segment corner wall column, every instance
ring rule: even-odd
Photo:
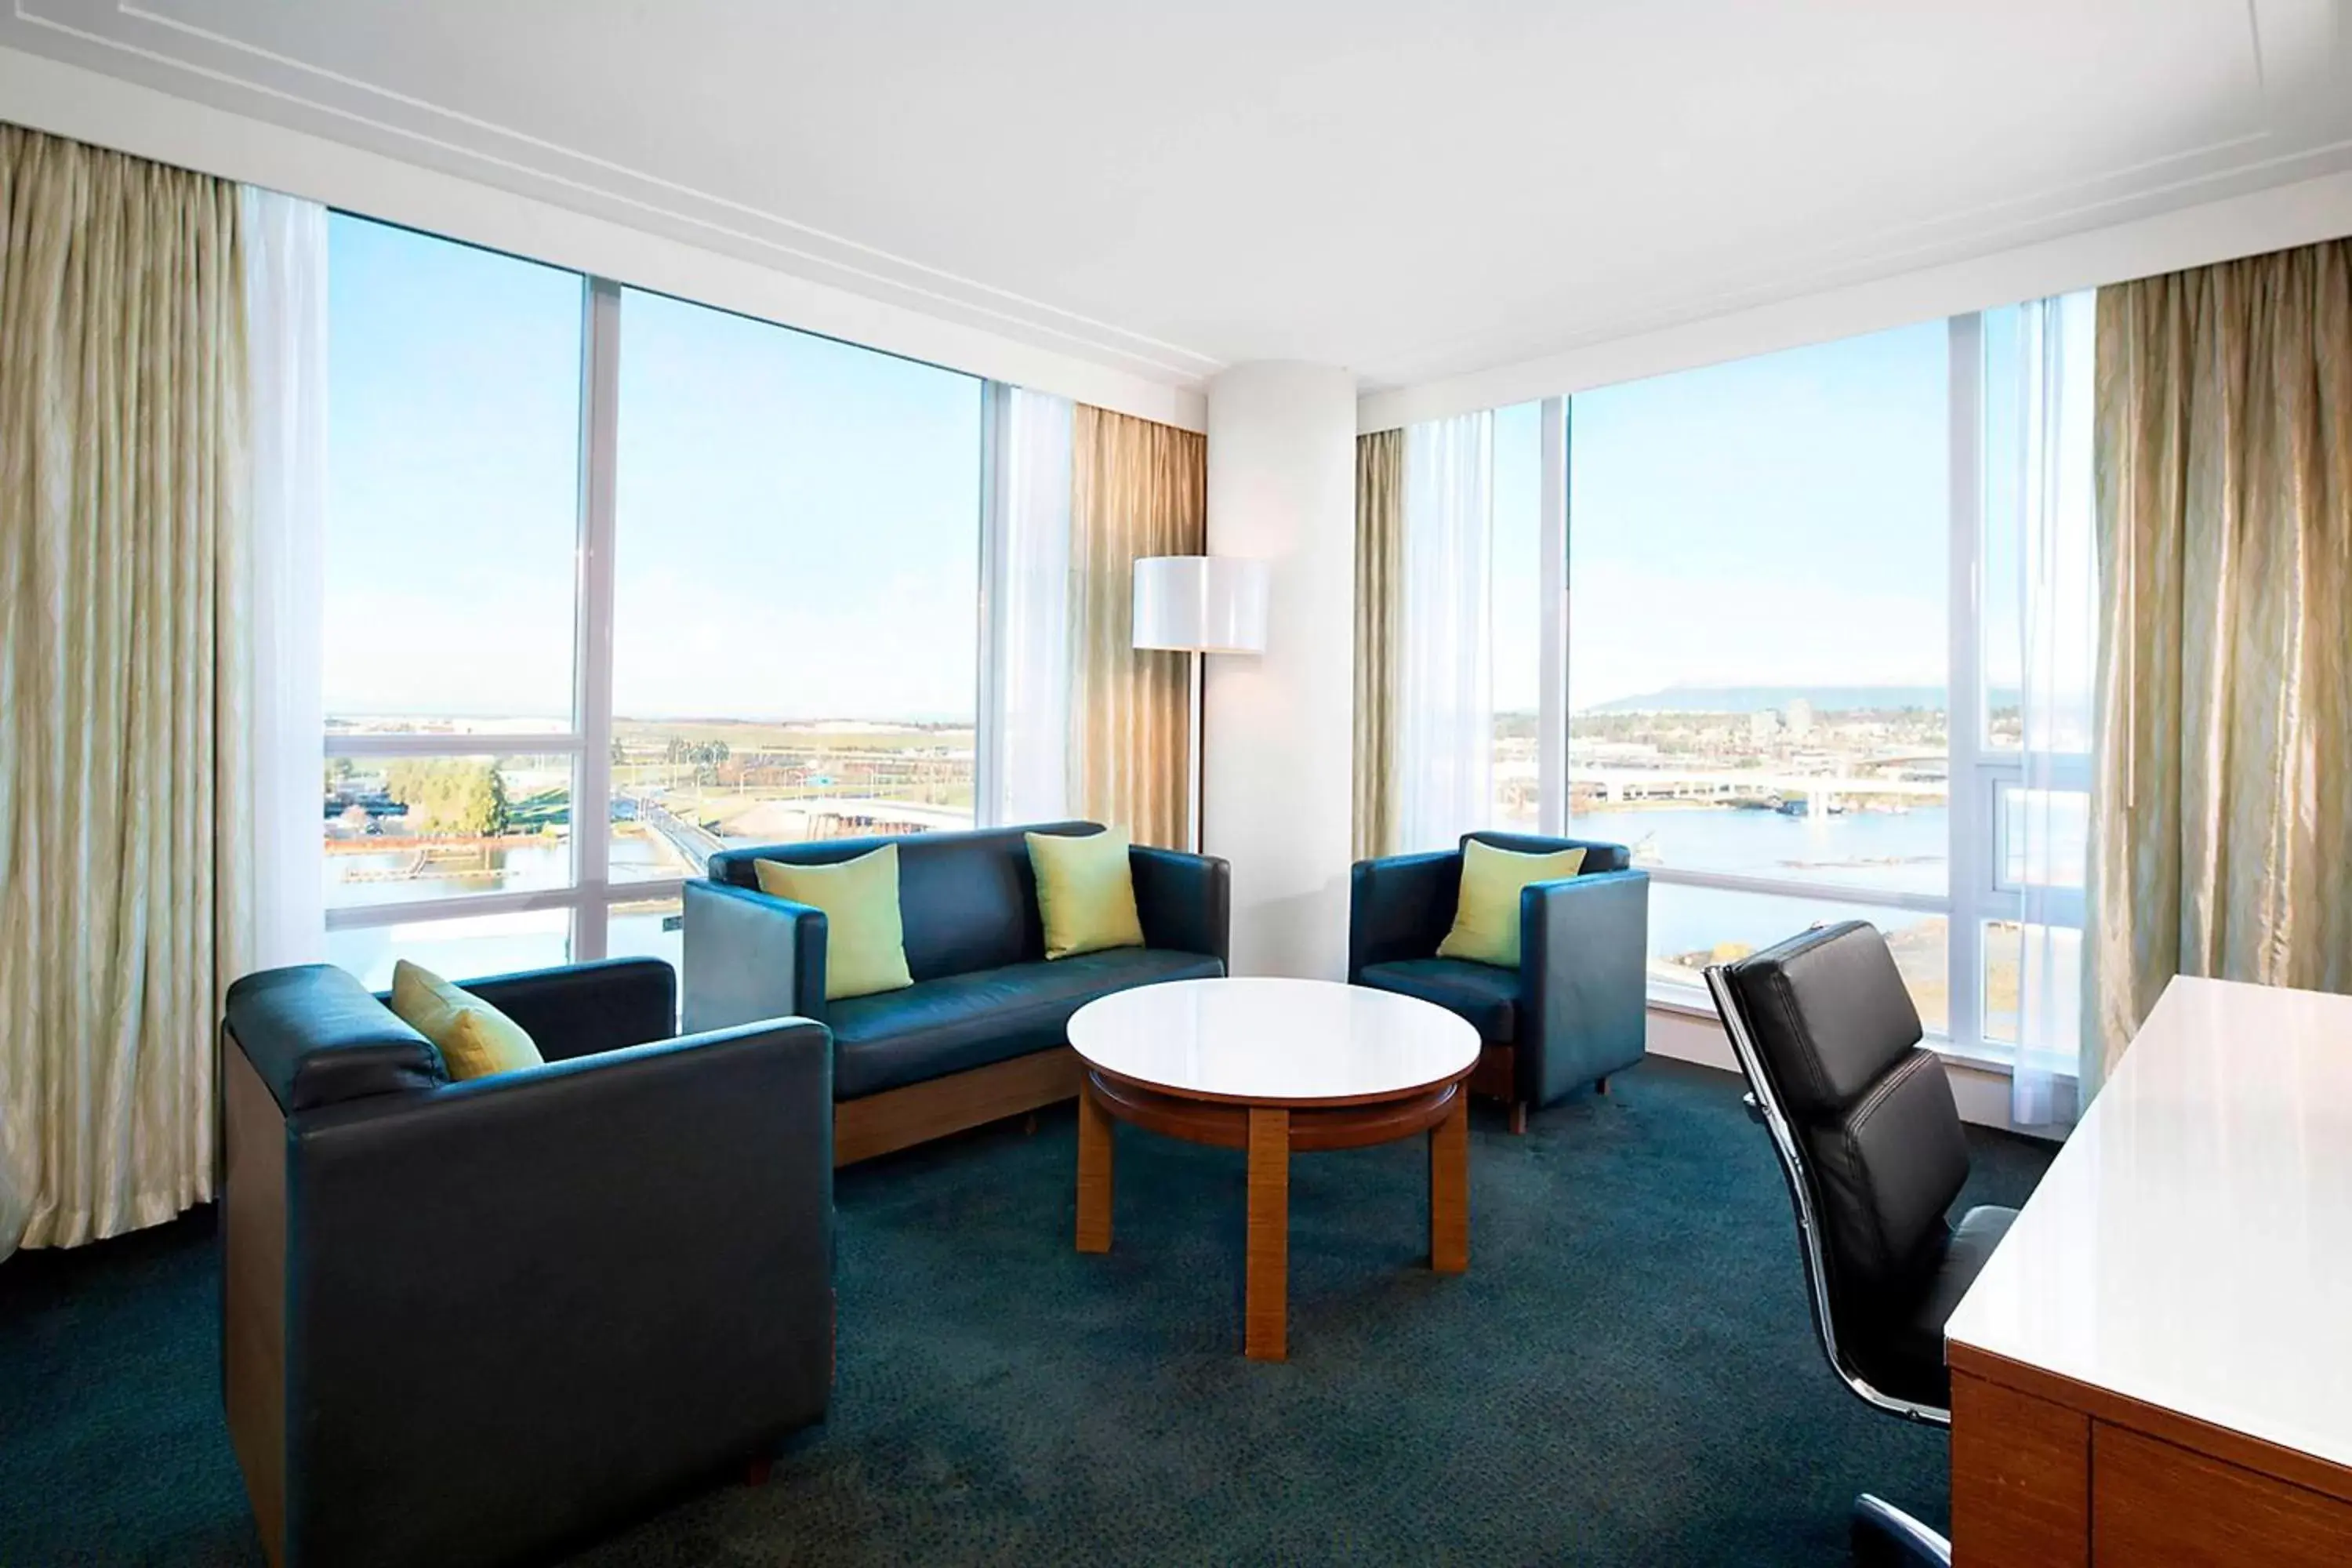
[[[1355,379],[1348,371],[1303,363],[1265,363],[1234,366],[1214,378],[1208,392],[1207,537],[1209,552],[1265,560],[1271,577],[1266,651],[1257,658],[1216,658],[1206,661],[1203,809],[1205,851],[1232,862],[1234,973],[1342,979],[1345,973],[1352,805]]]

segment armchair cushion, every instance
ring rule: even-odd
[[[543,1065],[544,1058],[529,1033],[495,1006],[405,959],[395,963],[389,1005],[392,1012],[439,1047],[451,1079],[462,1081]]]
[[[1470,1022],[1486,1044],[1508,1044],[1516,1036],[1520,998],[1520,976],[1517,969],[1455,959],[1433,958],[1389,962],[1366,966],[1358,976],[1363,984],[1412,996],[1440,1005]]]
[[[1453,926],[1437,949],[1437,956],[1513,967],[1520,963],[1520,891],[1528,885],[1576,877],[1586,855],[1581,847],[1535,854],[1502,848],[1468,837],[1463,842],[1456,910]]]
[[[1163,981],[1217,976],[1224,972],[1221,962],[1205,954],[1136,947],[1108,950],[1047,962],[1023,963],[921,982],[906,990],[843,1001],[829,1009],[836,1047],[835,1089],[837,1100],[855,1099],[1062,1045],[1070,1016],[1086,1002],[1125,988]]]

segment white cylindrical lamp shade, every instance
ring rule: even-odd
[[[1140,649],[1170,649],[1215,653],[1262,653],[1265,646],[1270,575],[1265,562],[1246,558],[1206,555],[1139,558],[1134,563],[1132,647]]]

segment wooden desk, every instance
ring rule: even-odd
[[[2185,978],[2173,981],[2126,1056],[1947,1326],[1947,1360],[1953,1372],[1952,1490],[1955,1560],[1959,1565],[2180,1563],[2293,1565],[2352,1563],[2352,998]]]

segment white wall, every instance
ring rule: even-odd
[[[2115,282],[2352,235],[2352,173],[2314,179],[1951,264],[1626,335],[1439,381],[1368,395],[1360,403],[1359,429],[1367,432],[1540,398]]]
[[[1198,391],[1148,380],[1099,363],[806,280],[778,270],[328,140],[231,113],[17,50],[0,48],[0,120],[324,203],[336,207],[980,375],[1194,430],[1204,429],[1205,402]]]
[[[1208,396],[1207,542],[1211,553],[1265,559],[1270,565],[1268,645],[1263,657],[1208,656],[1205,689],[1203,848],[1232,862],[1234,970],[1238,973],[1344,978],[1347,935],[1347,879],[1351,863],[1355,383],[1347,371],[1270,362],[1233,367],[1212,381]]]

